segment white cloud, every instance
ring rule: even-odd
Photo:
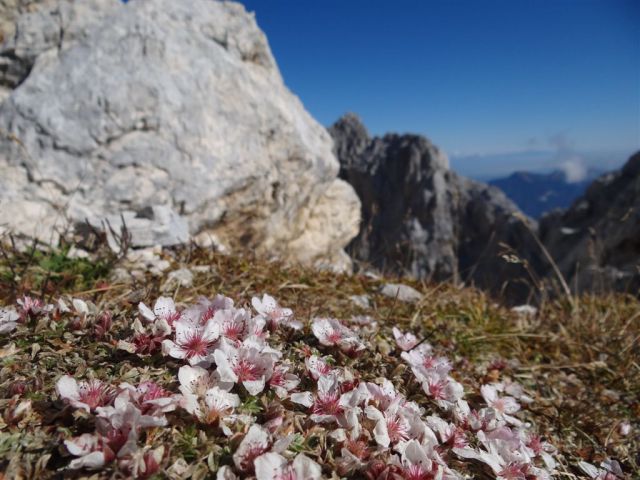
[[[575,151],[575,143],[566,132],[559,132],[549,137],[548,141],[550,145],[554,147],[556,151],[553,162],[557,168],[564,172],[567,183],[575,183],[580,182],[586,179],[588,174],[588,168],[582,156],[578,155]]]
[[[567,183],[576,183],[585,180],[588,174],[588,169],[583,159],[577,155],[573,155],[569,158],[558,163],[558,167],[564,172]]]

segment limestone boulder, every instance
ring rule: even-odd
[[[286,88],[263,32],[242,5],[233,2],[153,0],[122,2],[115,0],[37,2],[18,16],[0,51],[0,82],[9,92],[0,105],[0,229],[55,242],[58,234],[86,221],[109,217],[140,218],[140,211],[169,211],[170,224],[181,225],[182,217],[191,238],[233,251],[241,246],[262,254],[344,269],[350,264],[342,249],[359,230],[359,202],[351,187],[337,178],[339,165],[332,151],[332,138],[305,110],[299,99]],[[182,231],[172,234],[162,229],[160,240],[182,238]],[[141,244],[159,240],[141,238]]]

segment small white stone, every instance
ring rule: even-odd
[[[400,301],[407,302],[415,302],[421,300],[423,297],[423,295],[415,289],[407,285],[399,284],[387,283],[381,288],[381,293],[387,297],[396,298]]]
[[[523,316],[535,316],[537,313],[537,308],[527,304],[523,305],[520,305],[512,308],[512,311]]]
[[[370,308],[370,301],[368,295],[364,294],[365,295],[353,295],[349,297],[349,298],[355,305],[364,309],[366,309]]]
[[[187,268],[182,268],[177,270],[176,270],[169,273],[166,281],[162,286],[162,290],[169,290],[178,286],[182,287],[187,288],[191,287],[193,283],[193,275],[192,271]]]

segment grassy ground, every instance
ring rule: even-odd
[[[580,459],[597,464],[607,456],[619,460],[629,478],[640,478],[640,301],[630,296],[580,297],[571,305],[562,299],[542,306],[534,318],[515,314],[476,290],[402,280],[424,293],[424,299],[413,305],[380,295],[380,287],[386,280],[313,271],[239,256],[225,256],[202,250],[186,248],[162,253],[173,269],[198,266],[211,267],[197,270],[192,288],[174,287],[168,294],[184,305],[202,297],[222,293],[235,299],[237,304],[248,303],[252,296],[267,292],[292,309],[301,321],[317,315],[347,319],[354,315],[370,315],[382,323],[381,333],[372,339],[377,348],[357,360],[359,369],[372,378],[386,376],[402,385],[409,382],[410,373],[391,345],[390,329],[393,325],[419,333],[454,362],[457,379],[468,387],[509,377],[523,384],[535,401],[525,408],[524,416],[536,425],[539,432],[560,450],[559,478],[583,478],[575,465]],[[54,302],[62,293],[87,300],[114,314],[114,326],[106,337],[96,338],[90,325],[74,331],[66,321],[50,325],[22,326],[10,336],[0,336],[0,406],[4,419],[0,421],[0,469],[6,478],[61,478],[70,458],[61,441],[89,429],[90,419],[74,413],[55,398],[54,383],[64,373],[107,379],[113,383],[151,378],[176,391],[174,379],[179,364],[159,355],[143,358],[116,349],[116,341],[128,335],[140,301],[152,304],[166,278],[148,274],[130,281],[110,282],[109,271],[123,262],[105,255],[99,260],[69,259],[65,251],[20,253],[6,247],[0,262],[0,306],[13,304],[25,292]],[[214,435],[193,426],[186,417],[180,427],[165,430],[158,439],[149,434],[146,442],[167,444],[165,468],[183,457],[194,478],[213,477],[212,470],[229,455],[228,447],[221,446]],[[10,418],[10,409],[26,398],[32,400],[32,412],[17,420]],[[348,297],[367,293],[372,303],[369,309],[358,308]],[[289,340],[292,355],[311,341],[303,336]],[[243,409],[266,416],[269,404],[243,404]],[[318,455],[319,443],[298,446],[301,450]],[[622,437],[619,428],[623,422],[631,422],[631,434]],[[92,478],[118,478],[118,472],[108,471]]]

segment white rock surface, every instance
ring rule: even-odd
[[[328,133],[304,109],[299,100],[285,86],[265,38],[252,16],[240,4],[205,0],[144,0],[122,4],[119,0],[44,1],[35,9],[18,17],[14,35],[6,40],[0,52],[0,83],[13,89],[0,106],[0,229],[55,242],[60,231],[86,220],[161,208],[174,220],[183,216],[190,236],[213,240],[232,251],[240,245],[264,254],[342,270],[351,264],[342,249],[358,232],[360,204],[351,187],[336,178],[339,168]],[[183,238],[184,230],[168,231],[162,227],[160,234],[140,239],[140,245],[166,244]]]
[[[415,289],[407,285],[399,284],[388,283],[383,286],[381,290],[381,294],[398,300],[404,302],[416,302],[422,299],[423,295]]]

